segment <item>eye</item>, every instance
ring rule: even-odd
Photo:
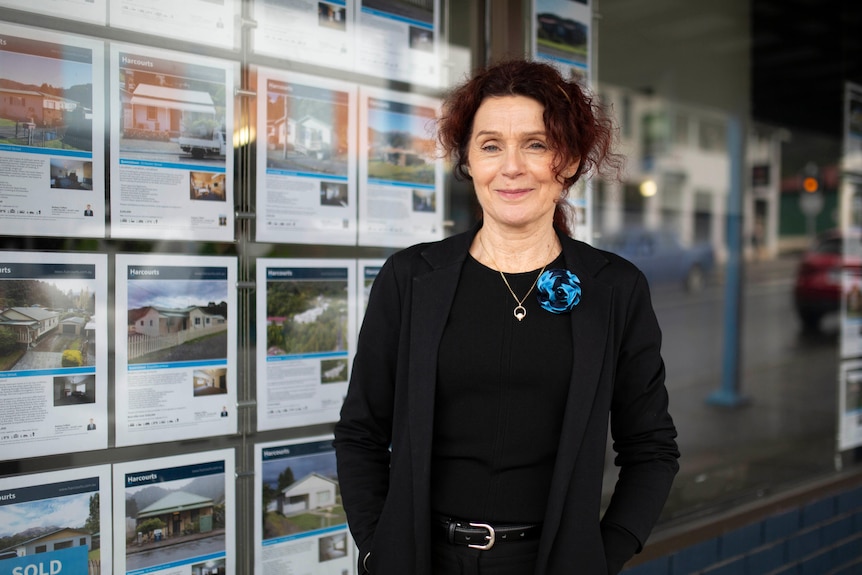
[[[532,150],[543,151],[548,149],[547,145],[541,141],[530,141],[527,147]]]
[[[496,144],[492,143],[487,143],[489,144],[485,144],[480,147],[481,150],[487,152],[497,152],[501,149]]]

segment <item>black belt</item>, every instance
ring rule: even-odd
[[[541,524],[508,524],[492,525],[485,523],[460,521],[452,519],[441,518],[438,522],[438,531],[442,531],[447,541],[451,544],[467,545],[472,548],[484,550],[491,549],[497,542],[505,542],[522,541],[538,537],[541,532]]]

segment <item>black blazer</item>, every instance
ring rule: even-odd
[[[644,275],[626,260],[560,234],[566,266],[581,279],[581,302],[570,312],[574,347],[572,376],[540,544],[536,575],[570,575],[576,566],[578,574],[607,574],[600,523],[629,531],[642,546],[658,518],[678,468],[675,428],[668,411],[664,364],[660,354],[661,337]],[[369,552],[368,568],[373,575],[428,575],[430,568],[431,516],[429,492],[434,399],[438,348],[465,258],[478,227],[438,242],[412,246],[389,257],[373,284],[358,342],[349,388],[335,432],[339,482],[351,532],[360,551],[360,563]],[[601,518],[602,478],[606,451],[609,413],[619,476],[609,507]]]

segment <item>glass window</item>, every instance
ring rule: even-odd
[[[858,275],[841,267],[856,260],[841,228],[860,222],[853,191],[859,189],[860,147],[854,112],[862,108],[862,50],[827,50],[801,58],[793,56],[802,29],[849,38],[829,24],[835,18],[859,17],[859,5],[836,15],[827,10],[793,14],[769,0],[734,1],[721,4],[675,2],[670,11],[644,6],[632,15],[630,3],[611,0],[598,4],[598,87],[614,107],[628,158],[623,207],[595,201],[592,222],[621,221],[607,212],[623,209],[625,216],[621,231],[635,223],[674,234],[679,241],[678,262],[699,260],[699,281],[682,281],[684,270],[658,275],[651,261],[619,239],[603,244],[631,255],[648,276],[662,329],[672,410],[678,425],[682,468],[666,511],[668,521],[724,509],[834,472],[836,467],[858,463],[860,424],[850,412],[841,414],[836,397],[853,402],[858,394],[854,371],[862,354],[849,301],[861,301]],[[817,96],[793,89],[792,79],[816,79]],[[628,110],[638,110],[640,136],[626,131]],[[655,184],[655,194],[648,197],[637,194],[646,180]],[[602,243],[614,231],[602,227],[596,241]]]
[[[620,119],[622,135],[626,137],[632,137],[632,119],[631,100],[627,93],[621,98],[620,113]]]
[[[0,224],[6,258],[40,269],[64,268],[51,278],[0,282],[0,374],[45,360],[40,368],[60,370],[56,377],[42,377],[44,406],[18,414],[60,431],[45,442],[0,439],[8,473],[37,474],[44,468],[106,466],[131,457],[122,447],[142,447],[132,458],[196,459],[199,451],[248,453],[262,431],[300,441],[323,435],[309,459],[332,457],[330,433],[343,399],[356,332],[355,277],[360,260],[375,270],[393,251],[422,240],[440,239],[474,224],[476,203],[471,188],[447,174],[435,151],[433,123],[443,93],[484,59],[486,14],[481,3],[434,0],[287,2],[264,0],[185,0],[150,9],[138,0],[9,0],[0,6]],[[216,532],[218,542],[192,570],[209,573],[265,571],[255,565],[254,530],[233,527],[263,523],[284,535],[324,527],[329,532],[310,562],[327,561],[328,569],[346,573],[354,569],[344,517],[327,459],[318,470],[301,456],[266,495],[273,508],[272,522],[255,519],[250,481],[243,502],[218,490],[256,475],[250,459],[216,474],[210,466],[175,490],[161,483],[151,494],[126,498],[125,518],[112,534],[93,503],[71,522],[103,544],[150,545],[194,531]],[[322,276],[290,286],[279,309],[262,310],[253,294],[268,287],[254,275],[264,259]],[[293,385],[258,393],[259,377],[289,378]],[[38,553],[91,540],[76,534],[70,541],[35,546]],[[302,478],[311,482],[287,497],[284,488]],[[217,559],[229,533],[232,557]],[[275,355],[313,359],[272,364]],[[27,312],[11,321],[4,316],[10,306]],[[309,514],[309,500],[327,508]],[[80,265],[97,277],[78,278]],[[116,564],[101,566],[102,572],[121,571]],[[146,560],[131,568],[159,568]],[[282,419],[266,428],[268,414]],[[255,411],[268,401],[282,406]],[[60,276],[63,287],[48,287]],[[509,18],[507,9],[492,16]]]
[[[419,233],[435,239],[469,228],[479,212],[472,186],[437,166],[432,139],[414,128],[432,119],[441,96],[473,68],[491,59],[524,54],[533,1],[417,0],[353,2],[206,1],[206,16],[197,13],[184,24],[134,16],[142,3],[132,0],[30,2],[7,0],[0,9],[0,28],[27,36],[28,47],[46,39],[68,69],[48,82],[23,63],[0,66],[0,171],[0,220],[5,252],[65,255],[71,261],[103,256],[110,274],[97,300],[93,291],[40,290],[39,301],[53,316],[13,318],[14,334],[0,325],[0,341],[17,348],[0,359],[10,364],[39,346],[43,330],[56,326],[73,333],[50,349],[76,370],[111,356],[97,382],[60,382],[42,394],[60,405],[72,383],[105,405],[102,421],[113,421],[118,400],[151,412],[168,400],[143,384],[133,398],[121,398],[117,378],[145,378],[150,366],[173,360],[194,364],[237,342],[231,369],[198,370],[192,378],[195,393],[175,393],[200,405],[216,394],[211,407],[190,410],[189,417],[230,421],[232,425],[190,440],[166,437],[159,454],[183,454],[199,447],[234,447],[244,453],[262,430],[295,438],[331,431],[331,421],[264,427],[258,403],[340,385],[349,370],[346,359],[328,357],[312,370],[266,360],[292,345],[343,345],[351,330],[311,330],[306,324],[332,311],[299,286],[285,288],[285,305],[263,312],[256,298],[259,261],[308,262],[317,270],[341,261],[372,268]],[[578,223],[582,239],[624,255],[645,271],[661,325],[672,413],[678,426],[682,467],[662,521],[681,523],[829,475],[862,458],[859,377],[862,360],[862,284],[857,269],[862,247],[862,54],[852,26],[838,27],[830,10],[789,10],[778,0],[730,0],[726,2],[602,0],[576,3],[593,11],[588,35],[579,26],[573,38],[591,52],[571,70],[613,110],[627,164],[619,181],[596,179],[576,192],[590,198]],[[153,290],[123,311],[115,309],[117,284],[129,292],[125,255],[164,265],[168,256],[230,258],[239,264],[229,295],[191,292],[157,301]],[[83,433],[53,454],[22,452],[10,467],[26,473],[57,465],[95,465],[127,460],[119,422],[101,444],[76,453],[77,443],[109,426]],[[278,496],[291,480],[264,494],[272,513],[307,506],[310,494]],[[257,388],[258,376],[268,370],[307,378],[292,391]],[[194,521],[224,527],[225,507],[219,502]],[[251,572],[251,534],[240,533],[239,562]],[[171,349],[179,338],[154,335],[173,336],[204,324],[181,352]],[[862,20],[862,2],[840,7],[845,22]],[[139,337],[140,351],[118,355],[115,342]],[[36,150],[31,161],[1,163],[22,148]],[[7,203],[29,191],[36,198],[25,210]],[[333,392],[323,403],[335,414],[342,394]],[[309,412],[301,402],[278,413]],[[169,212],[188,225],[165,223]],[[239,477],[254,475],[246,460]],[[125,354],[132,365],[113,369]],[[297,305],[309,313],[294,322]],[[309,14],[291,12],[302,3]],[[90,79],[77,78],[89,66]]]
[[[688,116],[683,113],[676,113],[674,117],[673,136],[674,144],[681,146],[688,146],[690,141],[690,124]]]
[[[704,151],[711,151],[727,153],[726,140],[726,127],[719,122],[706,119],[702,119],[699,125],[698,136],[699,148]]]

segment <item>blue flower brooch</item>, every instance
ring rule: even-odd
[[[550,312],[558,314],[569,312],[579,303],[581,296],[580,280],[576,275],[565,269],[551,269],[543,272],[537,280],[537,298],[541,307]]]

